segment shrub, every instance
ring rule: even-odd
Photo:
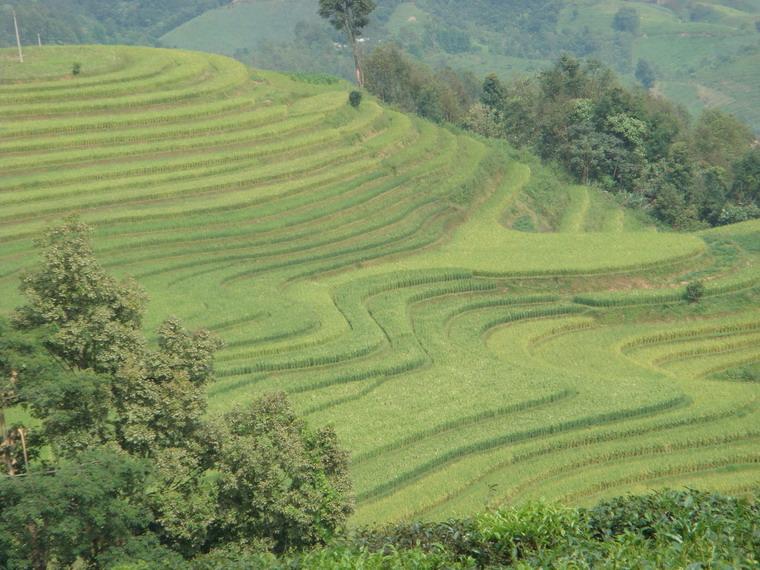
[[[666,490],[640,496],[632,495],[618,497],[602,502],[587,511],[588,525],[591,536],[597,539],[609,539],[628,533],[636,534],[648,540],[658,538],[663,539],[684,540],[689,534],[722,535],[753,535],[752,525],[746,526],[746,522],[754,520],[757,507],[744,500],[699,490]]]
[[[80,75],[81,71],[81,63],[77,62],[74,62],[72,66],[72,73],[75,77],[76,76]]]
[[[685,297],[688,302],[692,303],[696,303],[700,301],[705,293],[705,286],[701,281],[697,280],[691,282],[686,286]]]
[[[528,558],[541,551],[553,548],[562,543],[574,542],[584,537],[584,530],[579,511],[571,508],[540,502],[536,503],[528,503],[520,507],[482,514],[476,518],[476,524],[483,543],[498,546],[500,551],[499,562],[516,561]]]
[[[350,92],[349,98],[349,102],[352,107],[357,108],[359,107],[362,101],[363,96],[361,92],[355,90]]]
[[[615,15],[613,21],[613,27],[616,31],[633,33],[634,34],[638,33],[640,25],[640,19],[637,9],[626,7],[620,9]]]

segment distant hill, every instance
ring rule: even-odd
[[[541,69],[563,52],[600,59],[634,82],[638,61],[645,60],[655,72],[657,91],[696,112],[705,107],[715,107],[734,113],[760,132],[760,0],[706,0],[702,2],[679,0],[473,0],[465,2],[448,0],[379,0],[373,23],[366,31],[369,46],[392,40],[427,63],[471,70],[481,75],[494,71],[504,77],[517,73]],[[325,71],[350,77],[349,54],[334,47],[335,35],[316,13],[317,0],[240,0],[231,5],[205,13],[161,37],[163,45],[235,55],[260,66],[289,71]],[[636,25],[615,24],[617,14],[624,9],[635,11]]]
[[[208,10],[226,4],[231,0],[10,0],[0,5],[0,47],[15,45],[15,32],[11,16],[11,7],[16,9],[23,44],[37,46],[38,38],[45,44],[136,44],[153,45],[160,36],[183,23]]]

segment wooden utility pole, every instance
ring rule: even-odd
[[[5,408],[14,398],[15,386],[17,375],[14,370],[10,375],[10,380],[7,387],[0,385],[0,460],[5,466],[6,475],[15,475],[15,468],[12,456],[12,450],[14,446],[12,435],[7,428],[5,417]]]
[[[19,58],[19,62],[22,63],[24,62],[23,55],[22,47],[20,37],[19,29],[16,15],[15,8],[11,8],[15,31],[16,39],[18,50]]]
[[[357,82],[360,87],[364,87],[364,77],[361,63],[360,48],[357,35],[353,27],[354,16],[352,10],[352,6],[349,1],[344,2],[344,6],[347,16],[347,20],[346,31],[350,42],[355,65],[355,70]]]

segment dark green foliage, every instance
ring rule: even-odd
[[[668,491],[638,496],[632,495],[615,498],[601,503],[587,512],[589,530],[593,538],[606,539],[629,533],[637,534],[648,540],[663,537],[701,532],[706,535],[712,532],[727,538],[732,535],[735,539],[752,538],[752,523],[760,522],[754,517],[760,507],[739,499],[707,492],[693,490],[688,492],[678,491]]]
[[[228,413],[211,425],[209,440],[211,447],[220,511],[213,530],[212,545],[232,540],[243,542],[252,536],[270,540],[279,552],[294,547],[302,547],[325,541],[342,527],[352,510],[348,472],[348,455],[338,447],[334,430],[326,428],[313,432],[295,415],[284,394],[274,394],[254,402],[251,406]]]
[[[51,333],[46,342],[52,353],[79,369],[91,369],[99,373],[112,373],[124,363],[128,355],[139,353],[143,344],[139,331],[146,299],[144,293],[132,280],[118,282],[106,273],[94,258],[89,240],[90,229],[73,216],[60,226],[49,229],[37,244],[44,252],[40,269],[23,276],[21,289],[29,302],[18,310],[15,319],[17,326],[24,329],[46,326]]]
[[[703,297],[705,293],[705,288],[704,284],[700,281],[692,281],[686,286],[685,295],[686,300],[691,303],[696,303],[700,301]]]
[[[494,558],[492,554],[485,552],[477,527],[472,519],[453,519],[443,522],[404,522],[375,528],[371,527],[360,528],[353,532],[350,539],[351,546],[358,550],[367,550],[373,552],[391,552],[395,550],[403,550],[420,549],[426,552],[432,552],[439,548],[458,558],[470,556],[479,551],[476,559],[482,563]]]
[[[72,66],[72,75],[76,76],[80,75],[82,67],[81,63],[77,62],[75,62]]]
[[[177,553],[162,544],[157,537],[150,533],[145,533],[140,535],[127,537],[123,543],[109,548],[97,557],[96,568],[102,568],[118,570],[175,570],[187,567],[186,561]]]
[[[114,399],[114,408],[120,419],[117,425],[117,438],[122,448],[141,455],[150,455],[159,449],[189,446],[202,428],[202,418],[206,408],[205,388],[212,378],[212,356],[222,345],[221,341],[206,331],[189,332],[175,319],[171,318],[164,322],[158,330],[158,352],[147,351],[127,357],[115,376],[113,387]]]
[[[319,0],[319,15],[328,20],[336,29],[353,35],[357,37],[361,35],[361,31],[369,22],[369,15],[376,8],[375,3],[371,0]]]
[[[616,31],[633,33],[634,34],[638,33],[640,25],[640,18],[638,12],[635,8],[623,7],[615,15],[613,19],[613,27]]]
[[[435,32],[436,43],[447,53],[454,54],[469,52],[472,48],[471,39],[468,33],[459,29],[451,27],[445,27]]]
[[[667,491],[641,496],[627,496],[605,501],[590,510],[570,508],[541,503],[529,503],[521,507],[486,513],[471,519],[455,520],[439,523],[404,523],[376,529],[358,529],[345,542],[357,559],[363,551],[386,553],[419,550],[432,556],[444,553],[453,561],[479,568],[528,567],[558,568],[643,567],[667,568],[704,567],[755,568],[760,545],[759,523],[760,507],[759,503],[705,492],[691,491]]]
[[[415,62],[403,53],[397,46],[387,45],[375,49],[367,60],[365,67],[366,77],[366,87],[383,101],[398,106],[405,111],[417,113],[421,116],[437,122],[445,121],[456,122],[462,118],[477,97],[477,87],[472,75],[464,73],[458,73],[446,68],[436,73],[425,66]]]
[[[482,92],[480,99],[481,103],[489,107],[496,109],[500,109],[506,104],[508,96],[507,90],[503,84],[495,74],[489,74],[485,79],[483,83]]]
[[[62,461],[51,471],[41,470],[33,475],[10,477],[4,475],[0,477],[0,566],[9,569],[34,568],[44,570],[50,562],[65,567],[80,559],[91,564],[110,547],[120,543],[137,533],[146,532],[151,520],[150,512],[141,504],[148,473],[148,465],[114,450],[102,449],[85,452],[69,460]]]
[[[42,445],[48,445],[56,457],[69,457],[90,447],[107,441],[111,438],[112,429],[108,420],[110,397],[110,383],[107,377],[88,371],[67,370],[41,345],[44,335],[18,332],[0,320],[0,378],[15,378],[11,400],[6,401],[5,405],[20,404],[28,407],[35,417],[41,419],[41,425],[30,432],[30,436],[37,444],[29,446],[35,456]]]
[[[362,92],[354,90],[349,94],[349,103],[352,107],[357,108],[361,105],[362,99]]]
[[[629,90],[623,87],[611,71],[595,61],[583,62],[569,56],[562,56],[554,66],[529,79],[505,84],[491,74],[483,82],[481,103],[486,108],[472,107],[464,125],[484,135],[504,137],[514,144],[532,147],[544,160],[559,163],[581,183],[596,183],[608,191],[622,193],[634,199],[627,201],[641,204],[665,224],[684,230],[698,229],[708,224],[719,224],[756,217],[760,179],[760,151],[751,147],[753,139],[751,131],[732,116],[713,110],[706,111],[692,129],[680,109],[641,90]],[[639,66],[640,80],[646,84],[654,80],[650,67],[642,59]]]
[[[229,545],[198,557],[186,567],[198,570],[245,569],[338,569],[371,568],[376,569],[414,568],[435,569],[478,568],[631,568],[756,568],[760,549],[760,506],[758,502],[699,491],[660,491],[649,495],[620,497],[602,502],[592,509],[578,509],[543,503],[529,503],[522,506],[485,513],[469,519],[457,519],[444,522],[407,522],[376,528],[359,528],[326,547],[306,552],[293,552],[277,557],[261,553],[256,545]]]
[[[344,33],[352,50],[354,60],[357,83],[363,87],[365,80],[358,41],[363,29],[369,22],[369,15],[376,7],[373,0],[319,0],[319,15],[329,21],[335,29]]]
[[[738,204],[745,205],[752,204],[756,206],[760,206],[760,148],[755,147],[747,151],[747,152],[734,166],[734,181],[730,193],[731,198]]]
[[[750,149],[755,137],[750,128],[732,115],[713,109],[704,111],[697,119],[690,134],[689,146],[694,159],[699,163],[717,166],[729,171],[736,162],[743,158]]]
[[[646,60],[640,59],[637,64],[635,72],[635,77],[645,88],[650,89],[655,86],[656,78],[656,74],[650,63]]]

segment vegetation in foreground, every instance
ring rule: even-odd
[[[258,544],[260,549],[277,551],[319,543],[344,524],[352,509],[347,453],[338,447],[333,429],[310,430],[295,414],[283,394],[274,394],[210,420],[205,418],[207,384],[213,380],[213,355],[222,342],[205,330],[189,332],[175,318],[164,321],[157,332],[157,349],[150,348],[140,329],[145,301],[143,292],[134,282],[113,280],[93,257],[87,226],[72,218],[48,231],[40,242],[43,263],[23,279],[22,287],[28,302],[14,314],[12,327],[0,321],[0,458],[4,468],[0,476],[0,566],[7,569],[65,567],[81,562],[90,567],[131,554],[140,558],[189,557],[231,544]],[[28,411],[32,420],[5,427],[5,407],[16,404]]]
[[[189,567],[202,569],[245,568],[287,568],[352,570],[356,568],[375,569],[415,568],[420,569],[533,568],[722,568],[743,569],[756,568],[759,562],[758,517],[760,513],[757,500],[736,499],[716,494],[687,490],[613,498],[588,509],[576,509],[544,503],[530,503],[517,508],[487,512],[468,519],[456,519],[438,523],[403,523],[385,527],[359,529],[325,547],[310,552],[279,557],[240,553],[221,553],[199,559]]]

